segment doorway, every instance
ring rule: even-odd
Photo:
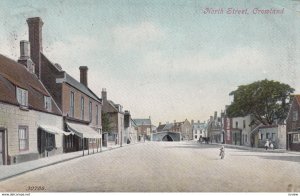
[[[6,145],[5,141],[7,140],[5,140],[6,136],[5,134],[5,130],[0,130],[0,165],[4,165],[8,164],[6,162],[6,147],[5,143]]]

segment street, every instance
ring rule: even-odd
[[[221,160],[219,157],[219,146],[200,144],[193,142],[147,142],[139,144],[132,145],[105,152],[76,159],[33,171],[4,181],[0,182],[0,192],[21,192],[28,191],[28,187],[43,187],[44,191],[49,192],[286,192],[292,190],[300,191],[300,155],[295,153],[282,153],[250,152],[245,150],[229,149],[225,149],[225,159]]]

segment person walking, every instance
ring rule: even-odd
[[[219,157],[220,155],[222,160],[223,159],[225,155],[225,149],[223,145],[222,147],[221,145]]]
[[[269,146],[269,140],[267,138],[265,145],[265,149],[268,150]]]

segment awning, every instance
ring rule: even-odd
[[[92,128],[90,126],[86,125],[79,124],[73,123],[68,122],[67,125],[69,130],[75,132],[76,135],[82,138],[102,138],[102,135],[100,134]]]
[[[53,134],[62,134],[66,135],[75,134],[72,132],[66,132],[58,128],[53,126],[43,125],[39,125],[39,129],[40,127],[43,131]]]
[[[289,134],[300,134],[299,130],[298,132],[286,132]]]

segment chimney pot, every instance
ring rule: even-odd
[[[81,83],[87,87],[88,85],[88,74],[87,76],[88,67],[86,66],[81,66],[79,67],[80,73],[80,83]]]
[[[24,40],[23,40],[21,41],[20,42],[20,58],[18,59],[18,63],[23,64],[29,72],[34,74],[35,72],[35,65],[31,59],[30,56],[30,43],[28,41]]]
[[[107,93],[106,88],[102,88],[102,100],[105,101],[107,100]]]
[[[21,40],[23,41],[20,41],[20,59],[26,59],[30,58],[30,42],[25,40]]]

